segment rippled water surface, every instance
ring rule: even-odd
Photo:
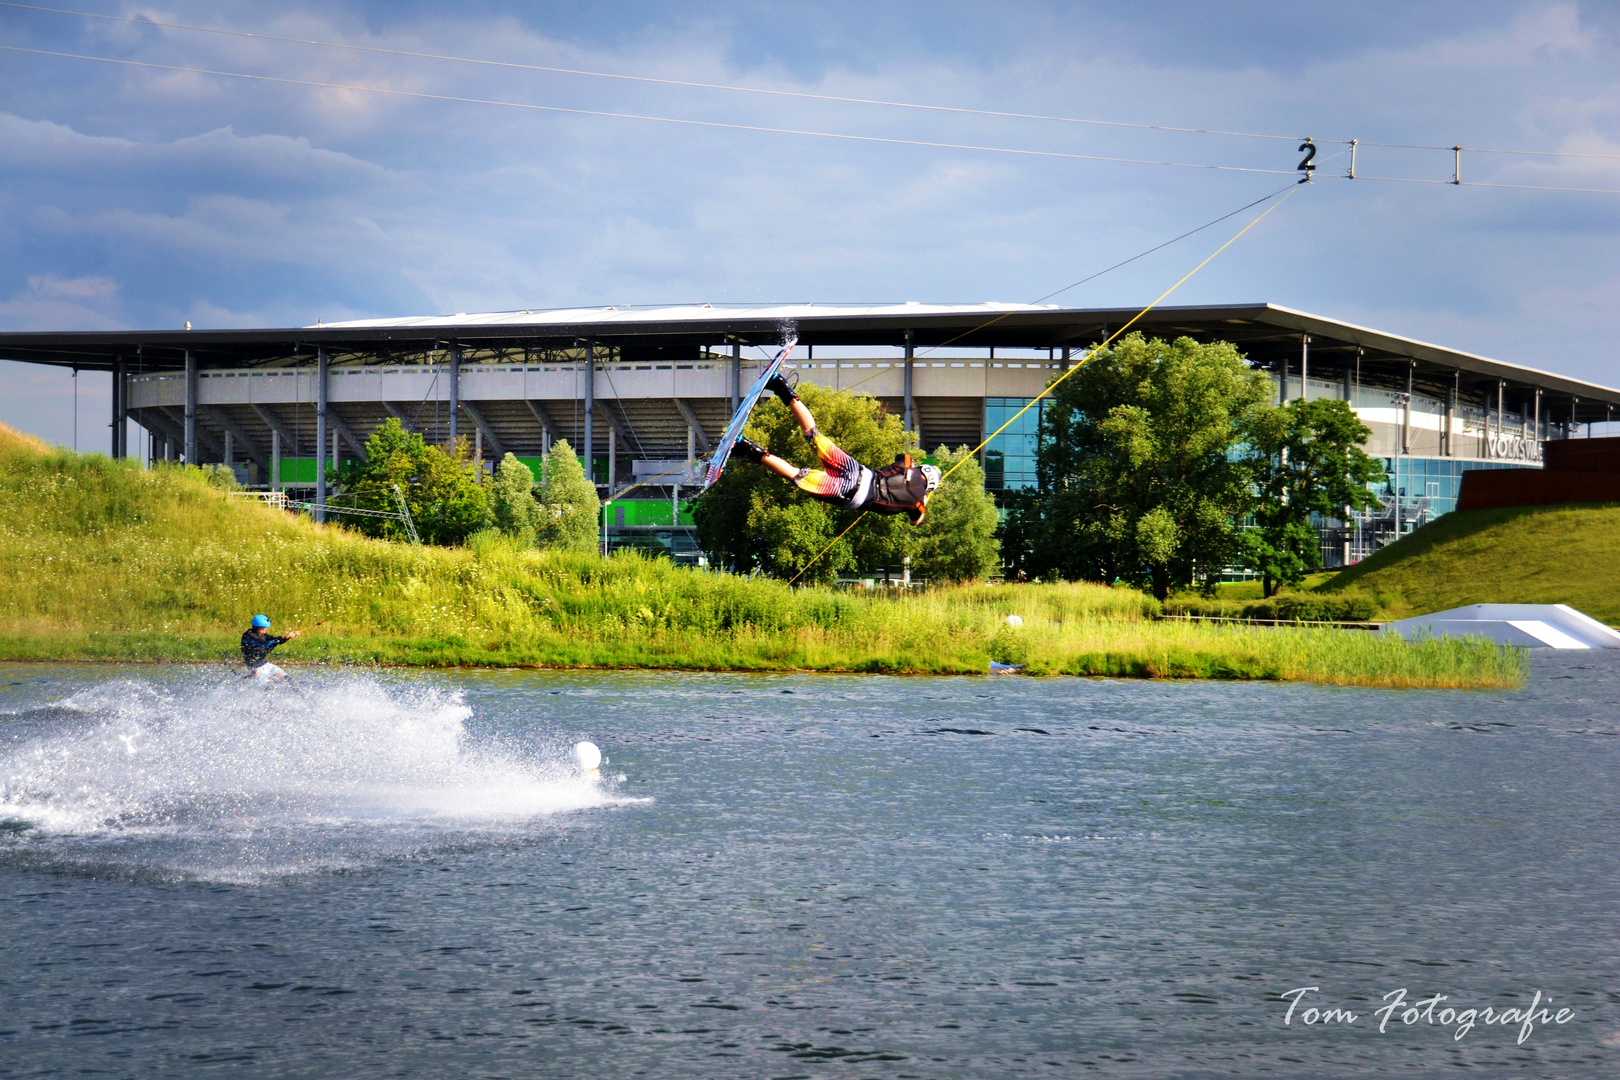
[[[304,691],[264,692],[218,670],[0,665],[0,1076],[625,1076],[690,1077],[1345,1076],[1375,1073],[1610,1077],[1620,1053],[1620,656],[1537,655],[1530,689],[1510,694],[1391,693],[1300,686],[1005,679],[914,679],[634,674],[300,675]],[[1442,1023],[1442,1010],[1524,1009],[1536,992],[1567,1020],[1531,1026]],[[568,766],[567,747],[586,737],[608,755],[598,782]],[[1408,1003],[1446,995],[1407,1024],[1398,1009],[1381,1033],[1376,1010],[1402,988]],[[1349,1009],[1356,1022],[1304,1023],[1311,1007]],[[1285,991],[1313,986],[1285,1026]]]

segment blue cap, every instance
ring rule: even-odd
[[[271,621],[268,616],[261,614],[255,614],[251,621],[252,628],[267,628],[271,626]]]

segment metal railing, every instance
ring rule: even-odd
[[[341,506],[329,500],[322,506],[312,502],[290,498],[285,491],[260,492],[254,491],[236,491],[228,493],[233,498],[256,501],[289,512],[314,514],[319,509],[326,515],[339,515],[401,521],[412,544],[420,544],[419,536],[402,493],[396,485],[394,493],[399,507],[398,512]]]

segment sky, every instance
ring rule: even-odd
[[[1620,314],[1620,195],[1376,181],[1373,176],[1450,181],[1454,155],[1371,143],[1549,152],[1575,156],[1463,153],[1465,181],[1620,190],[1620,4],[1364,0],[1356,5],[1162,0],[1002,4],[859,2],[621,3],[110,2],[83,0],[74,9],[133,22],[0,6],[0,45],[37,52],[0,51],[0,330],[290,326],[350,318],[614,304],[799,302],[1029,302],[1292,183],[1303,136],[1318,141],[1316,179],[1177,291],[1171,303],[1269,302],[1614,386]],[[1049,300],[1079,307],[1146,305],[1238,230],[1243,215]],[[0,421],[72,446],[75,387],[70,374],[0,361]],[[85,372],[77,388],[79,449],[107,448],[108,376]],[[808,94],[1065,118],[1058,121],[814,100]],[[535,66],[787,92],[761,94],[533,70]],[[486,61],[482,64],[265,40],[266,35]],[[1074,123],[1076,119],[1278,136],[1256,138]],[[1064,154],[1226,166],[1224,170],[1081,160]],[[178,67],[299,81],[300,85],[181,71]],[[771,127],[900,143],[743,129]],[[1358,180],[1343,179],[1355,138]]]

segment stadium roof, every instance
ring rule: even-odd
[[[120,357],[148,371],[181,369],[187,349],[208,369],[306,363],[323,347],[334,362],[411,363],[455,343],[471,354],[508,358],[515,348],[573,348],[588,340],[604,346],[678,348],[772,344],[792,324],[803,345],[901,347],[909,331],[918,348],[956,347],[1051,348],[1090,346],[1137,315],[1139,308],[1081,309],[1013,304],[941,305],[911,303],[876,306],[800,304],[757,307],[703,305],[580,308],[353,321],[278,329],[25,332],[0,334],[0,359],[108,371]],[[1309,336],[1312,373],[1342,371],[1360,359],[1364,378],[1412,374],[1414,385],[1443,389],[1458,379],[1473,389],[1504,382],[1513,392],[1538,390],[1591,416],[1592,409],[1620,405],[1620,391],[1529,367],[1484,357],[1271,304],[1157,307],[1132,326],[1148,335],[1231,341],[1255,363],[1270,369],[1287,363],[1296,375],[1303,336]]]

